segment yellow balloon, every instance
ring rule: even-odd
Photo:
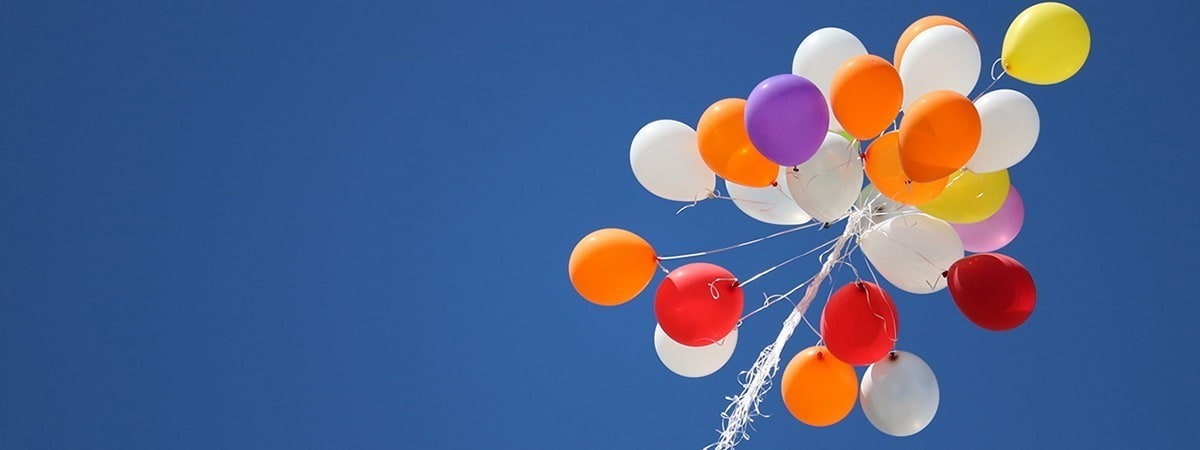
[[[1006,73],[1018,79],[1032,84],[1047,85],[1062,82],[1077,73],[1086,61],[1090,48],[1090,32],[1082,16],[1070,6],[1055,2],[1045,2],[1029,7],[1017,16],[1008,29],[1003,42],[1001,58]]]
[[[949,176],[949,181],[942,193],[936,199],[917,207],[922,211],[932,216],[949,222],[962,224],[979,222],[993,215],[1002,207],[1010,189],[1010,180],[1007,170],[980,174],[963,169]]]

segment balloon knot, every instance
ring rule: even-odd
[[[897,359],[898,359],[898,352],[897,352],[893,350],[889,352],[889,359],[893,361]]]
[[[830,222],[826,222],[824,223],[823,223],[820,229],[823,230],[828,228],[832,225]]]
[[[773,181],[771,184],[772,187],[778,187],[778,183],[777,181]]]
[[[943,278],[947,278],[948,276],[948,271],[943,271],[941,274],[941,275]]]
[[[792,171],[798,173],[799,171],[799,170],[798,166],[793,166],[792,169]]]

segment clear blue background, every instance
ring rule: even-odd
[[[654,322],[650,292],[619,308],[594,307],[574,294],[566,275],[566,259],[577,240],[594,229],[615,226],[636,230],[666,255],[705,250],[767,234],[776,228],[751,221],[726,202],[712,201],[675,216],[676,205],[644,192],[628,170],[628,143],[640,125],[669,117],[694,124],[705,107],[721,97],[745,96],[761,78],[789,71],[794,48],[811,30],[833,25],[854,31],[872,52],[890,58],[897,37],[915,18],[938,13],[959,18],[977,35],[985,65],[997,57],[1006,27],[1027,2],[560,2],[144,2],[10,2],[0,9],[0,448],[78,449],[697,448],[715,439],[724,397],[739,390],[735,378],[777,331],[787,308],[781,305],[746,321],[738,351],[723,370],[705,380],[680,379],[659,365],[651,341]],[[1193,136],[1197,85],[1192,2],[1077,2],[1093,33],[1092,53],[1082,72],[1064,84],[1040,88],[1005,78],[998,87],[1024,90],[1039,105],[1043,126],[1037,149],[1012,172],[1029,210],[1023,234],[1005,251],[1027,264],[1039,284],[1039,309],[1023,327],[1008,333],[983,332],[962,318],[945,292],[927,296],[897,295],[903,325],[900,346],[928,360],[940,379],[942,397],[937,419],[918,436],[896,440],[873,430],[858,409],[834,428],[811,429],[791,419],[773,390],[748,448],[1196,448],[1200,387],[1195,279],[1197,154]],[[710,259],[749,275],[834,236],[812,230]],[[748,297],[785,290],[817,269],[810,258],[757,281]],[[785,359],[816,339],[802,329],[785,351]]]

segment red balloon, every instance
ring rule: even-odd
[[[841,288],[830,297],[823,310],[821,320],[821,334],[826,346],[838,359],[853,365],[868,365],[876,362],[883,358],[893,349],[898,333],[898,314],[893,301],[887,293],[876,284],[864,281],[857,281]]]
[[[996,331],[1010,330],[1024,323],[1033,312],[1036,302],[1036,290],[1034,281],[1026,268],[1013,258],[997,253],[979,253],[960,259],[951,266],[947,274],[950,293],[958,307],[971,322],[985,329]]]
[[[709,345],[726,337],[737,324],[743,309],[743,293],[734,276],[724,268],[708,263],[695,263],[682,266],[670,272],[660,285],[655,296],[655,312],[657,320],[663,331],[673,340],[683,345],[699,347]]]

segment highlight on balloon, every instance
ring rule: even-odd
[[[749,437],[749,423],[774,403],[764,396],[778,374],[782,405],[798,422],[813,427],[833,426],[858,409],[879,432],[896,437],[916,435],[934,421],[942,394],[931,364],[906,348],[899,313],[912,298],[947,291],[949,300],[980,333],[1013,331],[1029,321],[1036,307],[1036,287],[1030,270],[1013,256],[997,253],[1016,240],[1025,221],[1025,199],[1045,194],[1017,191],[1021,164],[1034,150],[1042,130],[1038,108],[1018,85],[993,89],[1005,77],[1040,86],[1064,82],[1081,71],[1090,50],[1090,31],[1079,12],[1065,4],[1049,2],[1033,5],[1016,15],[992,64],[991,85],[975,85],[985,67],[976,33],[955,18],[935,14],[917,19],[898,37],[890,59],[868,50],[851,31],[822,27],[802,38],[793,56],[791,73],[767,74],[756,86],[744,86],[745,97],[720,99],[690,118],[651,120],[633,135],[628,157],[635,179],[652,195],[684,206],[676,213],[726,200],[752,220],[786,228],[771,234],[704,251],[665,255],[633,231],[605,227],[582,236],[569,255],[568,273],[572,286],[585,301],[605,307],[653,298],[655,353],[667,371],[689,379],[719,374],[739,381],[742,390],[730,396],[713,449],[731,449]],[[835,227],[843,231],[824,243],[785,260],[739,273],[702,259],[807,230]],[[736,373],[723,369],[735,355],[740,330],[756,314],[781,303],[792,306],[775,340],[759,351],[749,368]],[[818,271],[758,304],[747,303],[748,287],[786,265],[805,258],[817,259]],[[787,348],[801,322],[813,333],[798,336],[811,342],[798,352]],[[828,293],[815,327],[806,315],[824,291]]]

